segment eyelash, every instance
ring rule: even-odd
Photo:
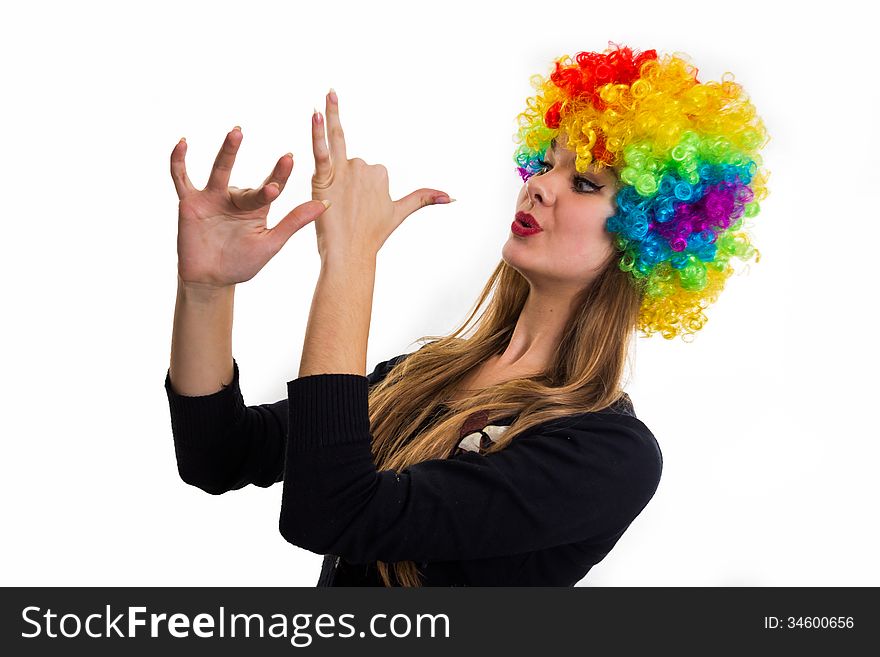
[[[575,185],[579,183],[585,183],[591,187],[592,189],[586,191],[578,189],[573,185],[572,190],[578,193],[592,193],[600,190],[603,186],[594,184],[590,180],[576,175],[574,178]],[[539,160],[538,162],[542,167],[548,167],[552,168],[551,164],[543,160]],[[541,175],[539,173],[534,175]]]

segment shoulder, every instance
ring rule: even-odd
[[[625,414],[601,412],[570,415],[541,423],[519,434],[502,450],[484,454],[484,448],[509,427],[494,423],[466,436],[448,462],[457,463],[471,480],[489,476],[508,483],[525,499],[546,502],[552,498],[560,508],[582,509],[591,535],[615,535],[638,515],[653,497],[659,485],[662,469],[662,455],[652,432],[641,420]]]
[[[503,458],[507,455],[559,471],[570,469],[603,473],[623,481],[636,479],[645,484],[651,495],[659,482],[663,464],[662,453],[653,432],[638,418],[623,413],[604,411],[569,415],[535,425],[514,438],[508,447],[491,455]],[[512,417],[486,424],[486,418],[471,416],[462,428],[458,446],[453,452],[454,456],[481,456],[509,427]]]
[[[606,436],[608,440],[615,440],[642,447],[650,452],[655,450],[657,458],[661,458],[658,441],[649,427],[631,411],[632,405],[624,403],[621,408],[610,407],[602,411],[576,414],[555,419],[536,426],[529,433],[533,432],[545,435],[574,434],[589,439],[595,436]]]
[[[536,426],[515,440],[535,441],[540,440],[554,442],[567,448],[573,461],[589,464],[615,474],[623,481],[638,482],[645,495],[650,499],[659,484],[663,466],[663,458],[659,443],[651,430],[643,421],[632,415],[613,410],[578,414],[556,419]]]

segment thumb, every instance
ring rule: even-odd
[[[282,218],[276,226],[269,231],[272,236],[273,246],[277,252],[288,240],[292,235],[324,213],[330,202],[325,202],[318,200],[312,200],[299,205]]]
[[[436,189],[426,188],[422,188],[407,195],[394,202],[395,214],[399,221],[401,221],[417,210],[430,205],[453,202],[456,200],[451,198],[444,192]]]

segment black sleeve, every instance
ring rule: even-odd
[[[488,456],[473,452],[418,463],[397,473],[390,470],[378,471],[372,458],[367,401],[368,386],[365,377],[348,374],[318,374],[288,382],[291,427],[279,529],[288,542],[318,553],[339,555],[353,563],[408,560],[421,562],[474,559],[522,553],[585,540],[610,538],[622,532],[645,507],[659,484],[663,458],[653,434],[638,418],[608,413],[583,414],[546,423],[515,438],[506,449]]]
[[[212,494],[220,494],[252,484],[264,488],[282,480],[289,414],[287,398],[274,403],[245,406],[239,384],[239,371],[237,362],[233,359],[234,372],[232,381],[219,392],[202,396],[186,396],[178,394],[171,385],[170,369],[166,372],[165,387],[169,404],[174,445],[179,475],[183,481]],[[397,362],[410,354],[401,354],[389,360],[379,363],[367,378],[370,386],[382,380]]]

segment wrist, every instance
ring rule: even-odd
[[[320,253],[321,265],[322,268],[376,268],[377,252],[373,250],[363,249],[338,249],[329,249]]]
[[[178,293],[188,301],[205,302],[210,302],[225,299],[234,294],[235,285],[218,286],[208,284],[188,282],[182,280],[178,274]]]

